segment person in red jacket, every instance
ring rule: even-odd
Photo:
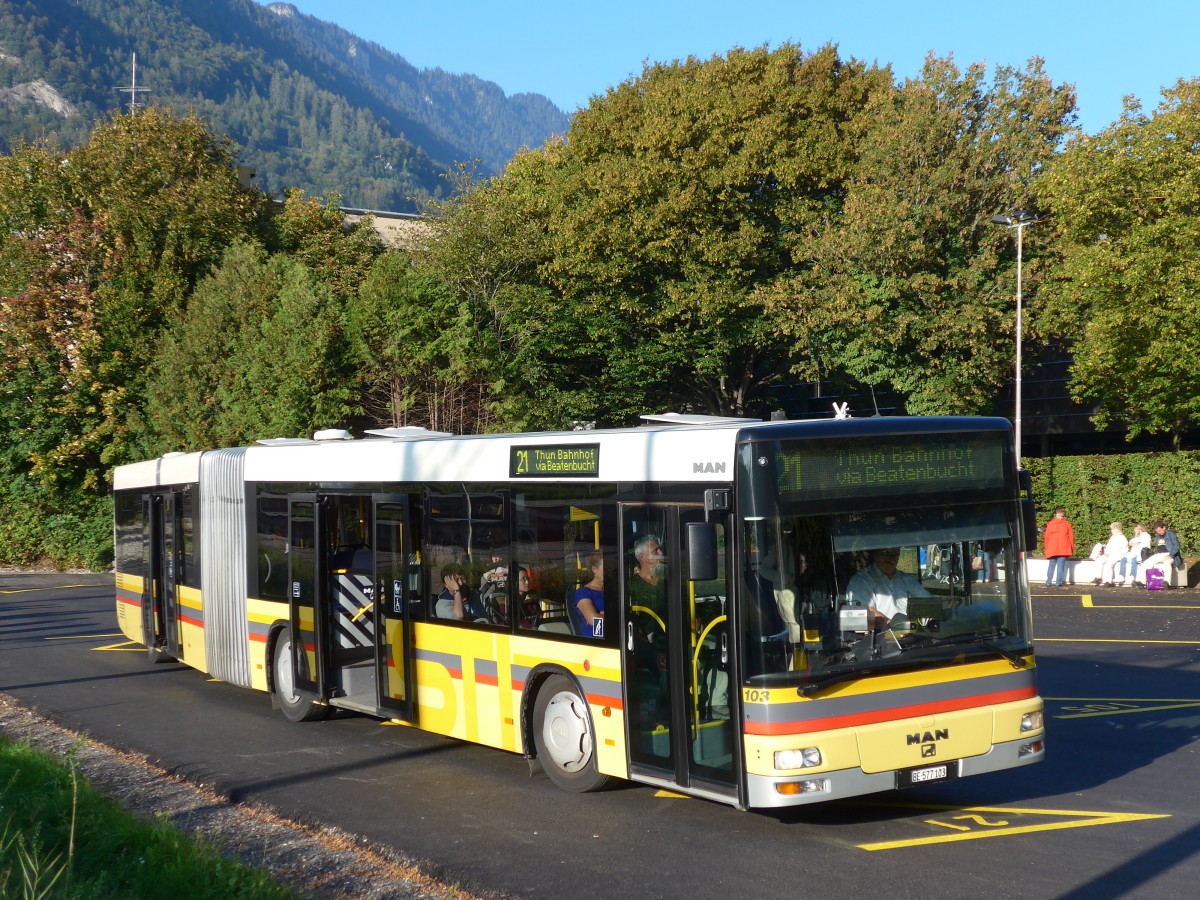
[[[1066,518],[1065,509],[1060,507],[1055,510],[1054,517],[1048,522],[1043,531],[1044,545],[1044,554],[1048,561],[1046,580],[1047,588],[1053,584],[1059,588],[1063,585],[1066,574],[1066,560],[1074,554],[1075,542],[1072,524]]]

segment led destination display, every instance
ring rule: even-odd
[[[513,446],[510,451],[510,477],[599,477],[599,444],[537,445]]]
[[[844,447],[815,441],[784,444],[777,458],[779,491],[791,499],[817,500],[838,497],[909,494],[997,488],[1004,484],[1003,445],[1000,436],[924,435],[918,437],[885,438]]]

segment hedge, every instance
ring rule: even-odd
[[[1149,530],[1155,521],[1162,520],[1177,533],[1185,554],[1196,554],[1200,547],[1200,451],[1170,452],[1024,458],[1021,464],[1031,472],[1039,525],[1045,525],[1056,507],[1063,507],[1073,526],[1076,540],[1076,556],[1086,556],[1093,544],[1106,541],[1110,535],[1110,522],[1117,521],[1124,526],[1126,535],[1132,537],[1134,524],[1142,524]]]

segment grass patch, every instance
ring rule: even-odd
[[[223,858],[212,846],[193,840],[163,822],[149,823],[136,819],[94,789],[78,772],[72,751],[62,764],[25,743],[13,743],[0,737],[0,897],[49,898],[221,898],[292,898],[266,873]]]

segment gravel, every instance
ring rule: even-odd
[[[214,846],[224,855],[269,872],[281,884],[303,898],[449,898],[472,900],[474,896],[424,875],[413,860],[368,846],[364,839],[325,825],[312,826],[290,821],[262,805],[236,803],[206,787],[167,772],[139,755],[117,750],[62,727],[24,707],[8,695],[0,694],[0,734],[16,742],[24,741],[60,760],[75,746],[79,769],[92,785],[136,816],[149,820],[162,819],[188,835]]]

